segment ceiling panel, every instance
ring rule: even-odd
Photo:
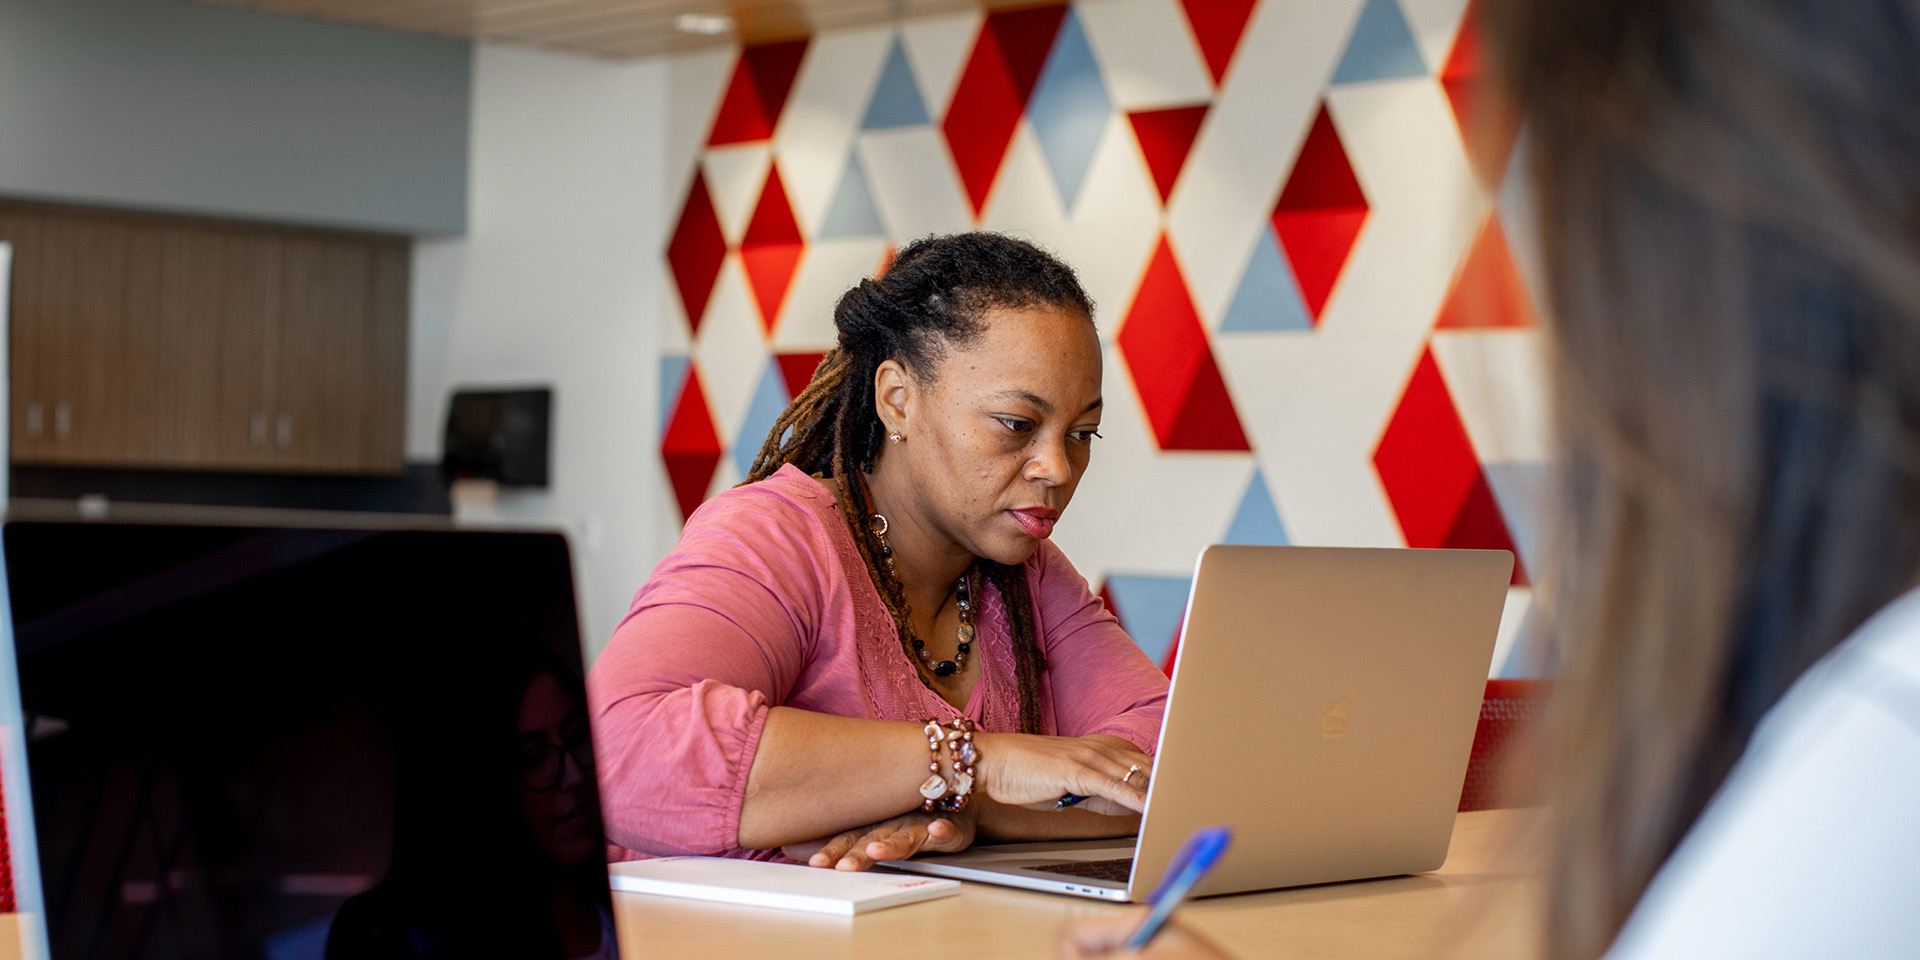
[[[514,42],[612,58],[633,58],[695,48],[788,39],[823,29],[884,23],[896,19],[978,8],[1032,6],[1036,0],[197,0],[203,2],[293,16],[492,41]],[[675,27],[676,18],[686,13],[732,16],[736,30],[716,37],[684,32]]]

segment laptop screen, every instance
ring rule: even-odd
[[[189,957],[276,958],[614,955],[601,828],[585,714],[580,646],[567,546],[559,534],[169,526],[16,522],[5,525],[5,551],[48,942],[53,958]]]

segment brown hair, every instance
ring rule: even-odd
[[[883,428],[875,407],[874,384],[877,367],[892,358],[923,382],[932,382],[946,347],[970,342],[984,332],[987,309],[1044,305],[1070,310],[1091,320],[1094,307],[1069,266],[1031,244],[995,233],[975,232],[915,240],[899,251],[883,277],[864,280],[842,296],[835,309],[838,346],[824,357],[809,383],[776,420],[744,483],[757,482],[790,463],[809,473],[833,476],[840,481],[839,504],[869,573],[894,620],[908,662],[916,663],[907,599],[902,585],[882,567],[881,547],[868,519],[875,512],[865,479],[882,444]],[[1012,634],[1022,733],[1040,731],[1039,681],[1047,663],[1037,639],[1029,587],[1021,569],[981,559],[976,565],[1002,596]]]
[[[1548,779],[1554,798],[1545,930],[1549,957],[1587,958],[1603,953],[1650,881],[1737,761],[1759,719],[1806,668],[1913,581],[1920,559],[1920,111],[1920,5],[1899,0],[1835,3],[1830,0],[1491,0],[1484,10],[1506,96],[1526,120],[1549,286],[1550,355],[1560,456],[1553,563],[1541,586],[1567,670],[1554,706]]]

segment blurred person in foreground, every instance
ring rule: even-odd
[[[1552,315],[1549,345],[1559,456],[1553,563],[1542,591],[1566,658],[1542,773],[1553,795],[1545,856],[1544,953],[1555,958],[1915,956],[1920,939],[1920,491],[1920,2],[1905,0],[1725,0],[1610,2],[1492,0],[1483,7],[1507,98],[1526,120]],[[1069,928],[1060,945],[1064,957],[1108,951],[1120,920]],[[1190,936],[1149,954],[1219,956],[1209,944]]]

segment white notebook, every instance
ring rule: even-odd
[[[671,857],[609,864],[609,878],[613,890],[849,916],[872,910],[954,895],[961,889],[959,881],[868,872],[848,872],[798,865],[709,857]]]

